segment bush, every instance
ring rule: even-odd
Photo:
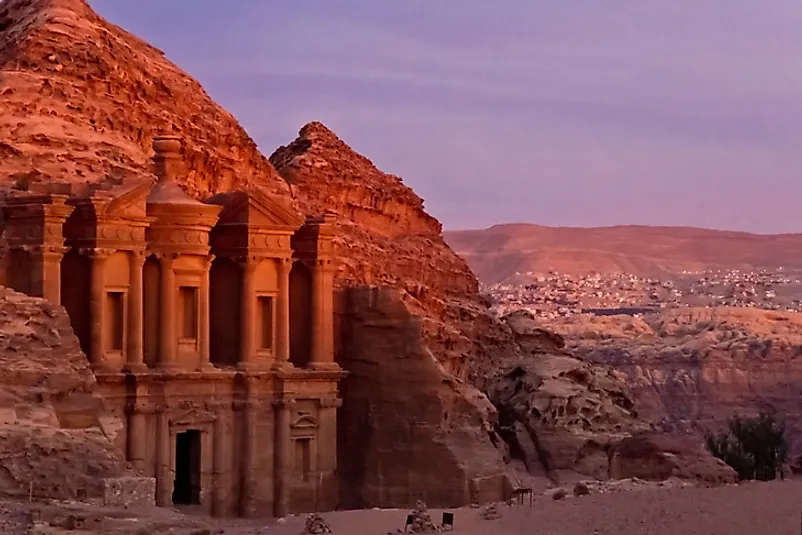
[[[766,481],[776,479],[780,474],[787,457],[788,446],[786,441],[784,424],[778,421],[773,411],[763,411],[755,418],[743,418],[737,415],[730,419],[726,430],[706,436],[706,444],[709,451],[716,457],[722,460],[735,470],[741,480],[757,480]]]

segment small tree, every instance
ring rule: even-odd
[[[784,424],[778,421],[774,411],[761,411],[756,418],[743,418],[737,415],[729,419],[727,429],[716,434],[711,433],[706,436],[707,448],[713,455],[721,459],[737,472],[741,480],[750,480],[755,479],[765,481],[776,479],[786,461],[788,448]]]

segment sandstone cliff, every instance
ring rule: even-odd
[[[122,476],[127,469],[117,433],[122,429],[122,422],[105,413],[94,376],[73,332],[68,317],[62,308],[41,299],[28,297],[0,286],[0,425],[0,497],[27,497],[31,491],[34,496],[59,499],[74,499],[79,496],[102,497],[102,478]]]
[[[287,186],[233,116],[211,100],[199,83],[172,64],[159,50],[96,15],[84,0],[7,0],[0,4],[0,161],[0,186],[37,189],[41,184],[72,184],[75,188],[94,183],[117,183],[150,175],[149,151],[153,135],[164,131],[184,137],[187,172],[181,182],[191,194],[200,197],[247,184],[257,184],[267,190],[289,197]]]
[[[397,177],[380,171],[366,158],[358,154],[321,123],[310,123],[302,128],[297,139],[275,151],[270,160],[291,186],[300,206],[311,213],[333,210],[339,214],[338,225],[341,235],[335,241],[336,250],[343,262],[337,281],[340,287],[363,285],[386,285],[405,291],[410,298],[411,311],[425,318],[423,329],[429,348],[448,371],[460,377],[480,381],[492,370],[499,355],[517,353],[517,348],[509,330],[489,314],[485,303],[478,293],[478,281],[462,258],[455,254],[443,240],[440,223],[423,210],[423,201]]]
[[[493,432],[496,414],[490,402],[466,380],[486,377],[495,360],[518,351],[510,332],[490,314],[478,294],[478,282],[465,263],[443,242],[440,223],[423,210],[423,201],[397,177],[382,172],[320,123],[304,125],[297,139],[276,151],[269,159],[291,186],[300,206],[308,213],[337,212],[339,236],[333,241],[342,265],[335,281],[340,289],[338,317],[338,361],[353,374],[344,382],[345,402],[341,414],[345,427],[358,434],[349,438],[349,444],[362,444],[359,455],[343,456],[342,467],[347,476],[343,496],[351,496],[356,505],[412,505],[426,492],[430,504],[454,505],[467,502],[469,496],[501,497],[504,474],[500,442]],[[383,407],[366,416],[365,407]],[[375,293],[379,285],[393,291]],[[399,440],[407,428],[412,435]],[[341,451],[354,451],[353,445]]]
[[[589,360],[612,365],[625,373],[645,416],[669,430],[704,430],[718,426],[735,413],[752,414],[762,407],[774,407],[786,418],[795,452],[799,453],[802,446],[802,386],[802,314],[739,308],[711,308],[707,309],[676,309],[638,319],[627,316],[604,317],[586,316],[548,325],[564,335],[571,350]]]
[[[567,349],[563,337],[540,328],[532,315],[525,311],[517,311],[502,318],[516,336],[524,354],[517,363],[508,359],[489,391],[490,398],[499,411],[500,433],[510,445],[512,456],[522,460],[531,474],[543,473],[556,482],[565,470],[601,479],[635,477],[660,480],[676,477],[704,481],[713,485],[737,481],[736,472],[706,452],[701,440],[690,437],[662,437],[654,435],[655,427],[640,416],[638,404],[629,386],[626,374],[607,365],[586,361]]]

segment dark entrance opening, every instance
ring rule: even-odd
[[[190,430],[176,434],[175,471],[174,489],[172,497],[173,505],[200,505],[201,479],[201,435],[199,430]]]

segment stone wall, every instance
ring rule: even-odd
[[[411,312],[401,292],[388,288],[363,287],[346,290],[341,297],[340,324],[342,330],[338,361],[350,373],[342,385],[344,401],[340,416],[339,461],[341,508],[413,506],[419,498],[432,506],[459,506],[473,501],[501,500],[506,485],[502,457],[493,444],[495,410],[483,394],[445,372],[422,340],[423,318]]]

